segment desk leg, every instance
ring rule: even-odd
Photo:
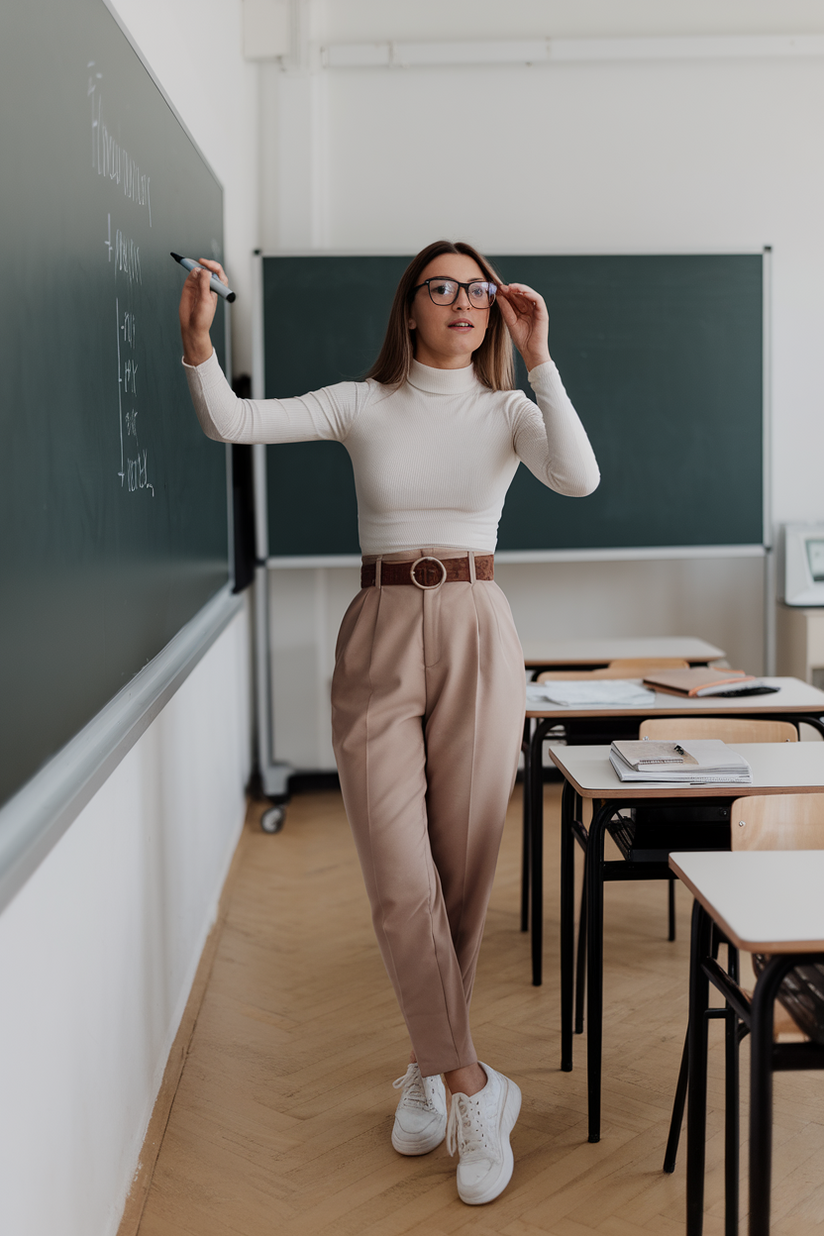
[[[818,714],[810,715],[805,714],[788,718],[797,723],[802,722],[808,725],[817,731],[820,736],[824,739],[824,717]]]
[[[689,993],[688,1054],[687,1179],[686,1199],[687,1207],[687,1236],[701,1236],[703,1228],[703,1215],[706,1136],[708,1025],[706,1014],[709,1003],[709,982],[702,963],[710,954],[712,925],[709,917],[695,900],[692,915]]]
[[[543,774],[542,747],[548,725],[544,720],[536,724],[530,745],[529,770],[530,801],[529,806],[531,897],[531,940],[533,985],[538,986],[542,985],[543,905]]]
[[[521,932],[527,932],[529,927],[530,851],[530,805],[531,721],[527,718],[524,723],[522,749],[524,757],[522,807],[522,862],[521,885]]]
[[[589,1142],[600,1141],[600,1118],[603,994],[603,868],[606,825],[614,810],[612,804],[606,803],[594,814],[589,830],[586,859],[587,900],[587,1069]]]
[[[785,954],[773,956],[756,982],[752,1003],[751,1022],[749,1203],[749,1236],[768,1236],[770,1227],[772,1127],[772,1060],[774,1029],[774,1005],[782,980],[798,959]]]
[[[566,781],[563,787],[561,811],[560,933],[561,993],[561,1070],[571,1072],[573,1065],[573,983],[574,961],[574,855],[575,843],[572,831],[572,821],[577,797],[571,785]]]
[[[739,1117],[740,1093],[739,1046],[740,1041],[739,1020],[735,1011],[728,1004],[725,1019],[725,1236],[738,1236],[739,1220],[740,1130]],[[739,965],[738,950],[727,941],[727,973],[734,982],[739,982]]]
[[[739,1047],[738,1018],[734,1010],[728,1006],[725,1017],[725,1236],[737,1236],[739,1223],[739,1175],[740,1171],[739,1122],[738,1118],[740,1099],[739,1070]]]
[[[576,960],[574,1033],[583,1035],[586,979],[586,926],[587,922],[586,899],[586,847],[584,847],[584,875],[579,916],[579,927]],[[583,831],[583,809],[581,796],[575,796],[574,818],[577,824]],[[574,865],[570,877],[574,880]]]

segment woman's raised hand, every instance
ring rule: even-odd
[[[179,314],[185,363],[195,366],[209,359],[213,350],[209,332],[215,315],[218,298],[216,293],[210,290],[210,280],[212,272],[228,287],[228,279],[221,265],[215,261],[202,258],[198,260],[205,269],[191,271],[184,282],[179,309]]]
[[[549,314],[543,298],[527,285],[513,283],[498,287],[497,303],[513,341],[523,359],[528,371],[550,359],[548,344]]]

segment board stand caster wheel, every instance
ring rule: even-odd
[[[263,831],[268,834],[276,834],[282,830],[285,820],[286,809],[284,805],[275,805],[268,808],[261,817],[260,822],[260,826]]]

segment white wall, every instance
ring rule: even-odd
[[[240,612],[0,918],[0,990],[4,994],[0,1026],[0,1182],[0,1231],[15,1236],[111,1236],[116,1232],[158,1088],[245,815],[243,787],[249,771],[247,614]]]
[[[597,37],[677,34],[782,33],[822,31],[824,17],[819,0],[783,0],[779,7],[774,0],[663,0],[546,0],[509,0],[504,4],[494,0],[453,0],[447,5],[440,0],[326,0],[320,3],[315,0],[317,33],[333,42],[361,42],[384,39],[412,40],[553,37]]]
[[[303,4],[302,63],[263,67],[261,133],[264,167],[261,232],[265,249],[413,252],[437,236],[463,237],[492,252],[613,253],[757,251],[772,244],[772,470],[774,522],[823,519],[824,397],[818,373],[818,341],[824,334],[824,156],[819,121],[824,111],[824,59],[728,59],[566,64],[541,67],[323,70],[321,46],[382,40],[654,35],[822,33],[824,11],[816,0],[775,5],[771,0],[681,0],[663,5],[657,0],[514,0],[510,3],[341,1]],[[732,560],[690,563],[509,567],[498,573],[512,601],[522,638],[580,633],[694,634],[726,647],[733,663],[763,673],[762,563]],[[282,716],[277,755],[322,767],[329,757],[328,739],[289,684],[294,632],[334,632],[339,608],[337,589],[306,582],[287,614],[275,614],[274,646]],[[320,681],[330,658],[329,642],[305,657]],[[300,734],[284,732],[285,718],[300,709]],[[446,170],[434,191],[424,173],[435,167]],[[324,590],[334,601],[320,614]]]
[[[252,252],[258,245],[259,194],[258,189],[258,68],[242,58],[242,0],[111,0],[116,11],[224,187],[225,265],[238,298],[232,308],[233,373],[251,373],[252,295]]]
[[[112,1236],[116,1233],[158,1088],[245,814],[244,788],[250,772],[249,619],[247,606],[230,624],[0,918],[0,1095],[0,1231],[9,1236]],[[250,253],[257,243],[257,71],[241,59],[241,0],[118,0],[117,9],[225,187],[227,264],[237,288],[235,369],[250,368]]]

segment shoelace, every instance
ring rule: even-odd
[[[500,1157],[497,1151],[486,1139],[484,1122],[478,1101],[459,1093],[452,1096],[447,1128],[447,1150],[452,1157],[458,1151],[461,1162],[465,1162],[472,1157],[480,1157],[497,1161]]]
[[[428,1109],[431,1105],[419,1067],[416,1063],[410,1063],[405,1074],[393,1081],[393,1088],[402,1090],[401,1101],[406,1104],[424,1109]]]

